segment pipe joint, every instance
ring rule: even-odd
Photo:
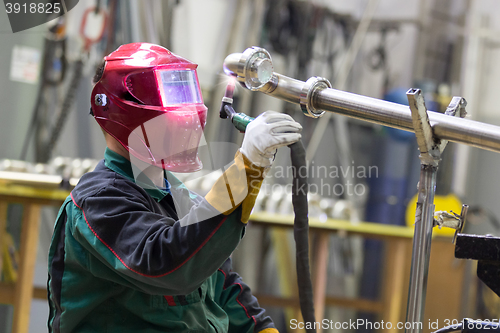
[[[331,82],[325,78],[315,76],[308,79],[304,84],[301,91],[300,96],[300,106],[302,111],[306,116],[314,118],[318,118],[322,116],[325,112],[324,110],[320,110],[314,107],[313,101],[316,94],[321,90],[328,88],[332,88]]]
[[[269,82],[273,75],[273,66],[270,54],[267,50],[257,47],[252,47],[247,49],[242,53],[230,54],[224,61],[224,71],[227,75],[236,76],[238,82],[250,90],[257,91]]]

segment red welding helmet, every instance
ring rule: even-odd
[[[122,46],[104,58],[105,64],[103,75],[94,87],[91,96],[92,111],[96,120],[103,129],[117,140],[135,157],[143,161],[170,171],[179,172],[192,172],[201,169],[202,165],[198,155],[198,148],[205,124],[207,109],[203,102],[196,71],[197,65],[179,56],[160,46],[147,43],[130,43]]]

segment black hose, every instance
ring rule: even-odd
[[[295,216],[294,223],[294,237],[296,245],[296,268],[299,294],[300,306],[305,325],[306,329],[306,333],[315,333],[315,318],[313,298],[313,289],[310,275],[309,258],[309,235],[307,194],[308,190],[307,179],[307,171],[304,176],[301,170],[307,170],[306,159],[306,153],[301,140],[289,146],[291,153],[291,161],[294,171],[292,189],[292,202]]]
[[[67,118],[70,112],[77,93],[78,89],[83,73],[83,69],[84,65],[83,61],[80,59],[75,62],[74,69],[74,73],[59,112],[56,119],[55,124],[52,130],[49,141],[44,150],[43,155],[44,157],[42,163],[47,163],[51,157],[53,151],[61,134]]]

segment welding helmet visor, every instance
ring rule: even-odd
[[[168,111],[161,113],[155,117],[137,126],[130,134],[128,140],[129,151],[133,156],[142,160],[148,163],[172,172],[193,172],[202,169],[202,164],[198,156],[198,149],[200,145],[207,145],[203,135],[203,131],[206,120],[207,108],[203,105],[186,105],[177,105],[175,109],[172,106]]]
[[[186,69],[188,70],[158,70],[154,72],[157,79],[161,102],[164,107],[183,104],[194,104],[203,103],[195,70]]]

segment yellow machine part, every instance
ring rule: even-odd
[[[435,211],[445,211],[449,212],[451,211],[457,214],[461,214],[462,204],[458,197],[453,194],[449,194],[445,196],[436,195],[434,199]],[[416,206],[418,195],[417,193],[410,201],[407,207],[406,214],[406,225],[413,227],[415,222]],[[456,230],[449,228],[445,228],[439,229],[439,227],[435,227],[433,231],[434,235],[449,236],[453,236]]]

